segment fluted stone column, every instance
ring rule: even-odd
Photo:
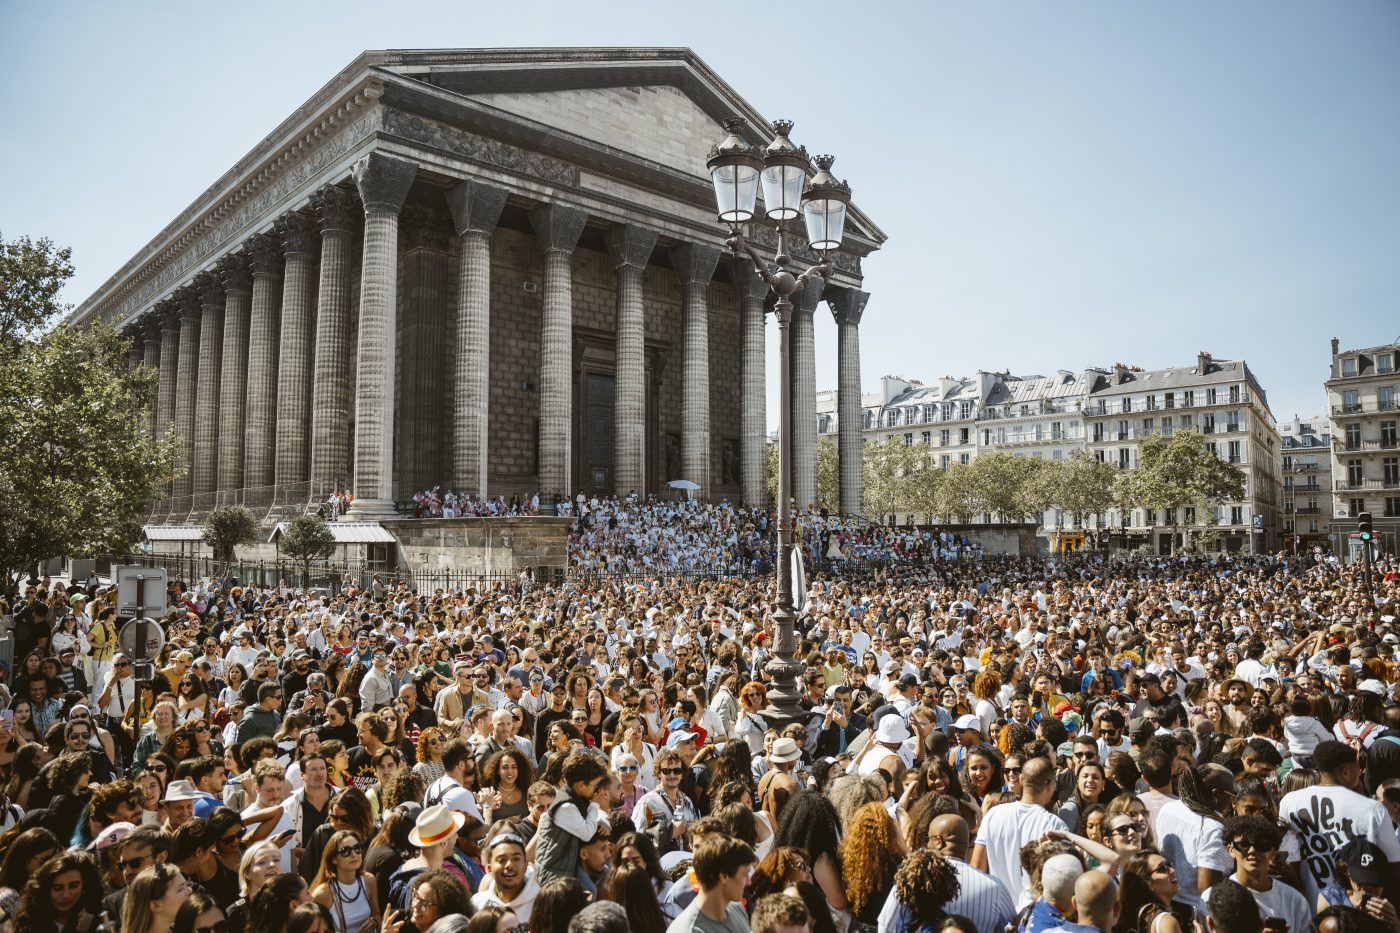
[[[791,334],[793,462],[792,488],[796,507],[803,511],[816,503],[817,496],[817,463],[816,440],[817,433],[814,330],[814,313],[822,295],[823,281],[816,277],[793,297],[794,309]]]
[[[161,336],[159,376],[156,411],[156,437],[164,437],[175,428],[175,405],[179,350],[179,309],[173,301],[166,301],[157,306],[156,312],[159,322]],[[164,485],[164,496],[173,495],[174,481]]]
[[[247,250],[253,279],[248,346],[244,488],[268,487],[274,483],[274,455],[276,444],[275,400],[278,375],[280,305],[282,294],[282,264],[278,242],[274,236],[265,234],[254,237]]]
[[[352,172],[364,207],[365,215],[355,386],[355,409],[354,502],[348,516],[362,521],[393,517],[393,446],[398,256],[398,216],[418,170],[416,164],[374,151],[356,163]]]
[[[458,276],[455,356],[453,362],[454,400],[452,474],[453,489],[486,497],[488,482],[488,441],[490,398],[490,324],[491,238],[509,192],[473,181],[462,181],[447,192],[447,202],[458,238]]]
[[[829,300],[838,329],[838,381],[837,398],[840,493],[840,511],[846,514],[860,514],[863,510],[863,411],[861,403],[859,324],[869,297],[868,292],[847,288],[836,291]]]
[[[160,375],[161,336],[159,315],[150,312],[141,319],[144,356],[143,361],[145,366],[155,371]],[[153,441],[158,437],[157,424],[159,406],[158,397],[152,400],[148,417],[147,432]]]
[[[203,272],[197,276],[195,282],[201,309],[201,318],[197,381],[198,387],[195,411],[193,492],[198,495],[212,493],[217,489],[217,466],[219,454],[219,412],[225,291],[216,272]]]
[[[766,358],[765,335],[766,313],[764,305],[769,286],[746,258],[729,264],[740,305],[740,353],[741,389],[740,473],[743,503],[748,506],[761,506],[767,502]]]
[[[220,371],[219,419],[220,433],[217,488],[226,494],[244,487],[245,425],[250,308],[253,286],[246,255],[234,254],[224,257],[219,264],[219,273],[225,292],[223,350]]]
[[[539,480],[541,498],[552,503],[554,495],[571,494],[572,372],[572,254],[587,219],[584,211],[551,203],[532,210],[529,217],[544,259],[544,289],[541,334]]]
[[[175,425],[179,443],[177,465],[179,472],[174,481],[173,496],[192,495],[193,481],[196,411],[196,394],[198,390],[199,341],[202,308],[196,290],[188,286],[175,293],[180,315],[178,363],[175,404]]]
[[[610,228],[605,235],[605,243],[616,269],[617,285],[614,440],[614,494],[624,496],[634,492],[641,497],[646,496],[646,450],[645,315],[644,286],[645,269],[658,237],[655,231],[632,225],[624,225]]]
[[[707,501],[712,484],[710,470],[710,377],[708,307],[708,291],[720,254],[719,248],[700,244],[686,244],[672,249],[672,263],[680,282],[682,294],[682,465],[684,476],[672,478],[689,480],[701,486],[696,498]]]
[[[316,260],[321,247],[316,219],[307,213],[293,212],[278,218],[274,227],[283,247],[284,267],[278,358],[276,410],[276,452],[274,460],[274,482],[279,486],[305,483],[308,478],[308,455],[311,418],[311,370],[315,322]]]
[[[404,290],[400,304],[398,348],[404,365],[398,367],[394,478],[395,500],[407,500],[417,491],[430,488],[445,481],[447,467],[444,461],[447,448],[444,426],[447,422],[447,342],[448,252],[451,230],[446,213],[420,205],[407,205],[400,214],[401,278]]]
[[[341,186],[326,186],[316,192],[310,200],[319,217],[321,232],[321,253],[313,370],[311,422],[311,478],[314,492],[318,495],[328,488],[339,489],[347,485],[349,477],[349,448],[345,435],[351,418],[350,395],[350,306],[353,240],[362,212],[355,191]]]

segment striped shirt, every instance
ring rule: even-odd
[[[977,870],[963,860],[951,859],[958,875],[960,890],[958,897],[944,905],[946,913],[960,915],[967,918],[979,933],[1004,933],[1007,925],[1015,920],[1016,914],[1015,906],[1001,885],[990,876]],[[900,903],[896,892],[892,890],[877,920],[877,933],[899,933],[916,927],[911,911]]]

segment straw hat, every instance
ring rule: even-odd
[[[413,829],[409,834],[409,841],[413,845],[421,848],[436,845],[455,835],[465,823],[465,815],[440,804],[425,809],[418,815]]]

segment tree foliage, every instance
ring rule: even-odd
[[[236,547],[255,543],[258,539],[258,523],[252,512],[241,506],[224,506],[211,511],[206,517],[203,529],[203,541],[212,548],[215,560],[231,562],[236,559]]]
[[[110,327],[48,327],[64,309],[55,301],[62,284],[73,274],[66,250],[55,250],[48,241],[0,243],[0,399],[0,583],[8,584],[15,576],[40,561],[60,556],[126,555],[139,539],[141,519],[158,486],[171,478],[176,446],[170,437],[153,444],[146,433],[148,405],[154,394],[156,376],[144,367],[126,368],[127,343]]]
[[[1067,460],[1056,461],[1057,470],[1055,476],[1056,495],[1053,504],[1075,519],[1077,525],[1084,526],[1089,515],[1105,513],[1117,503],[1116,486],[1122,474],[1112,464],[1100,460],[1085,450],[1079,450]]]
[[[328,523],[318,515],[305,514],[293,518],[288,524],[280,539],[280,549],[300,566],[302,573],[303,585],[309,585],[311,563],[327,559],[334,554],[335,540]]]
[[[947,469],[939,486],[936,500],[938,504],[937,512],[943,520],[959,523],[969,523],[977,513],[984,510],[984,502],[981,496],[980,484],[971,464],[953,462]]]
[[[1207,525],[1215,503],[1242,500],[1245,492],[1245,475],[1238,467],[1222,460],[1208,449],[1202,436],[1197,431],[1179,431],[1170,438],[1157,435],[1144,440],[1139,449],[1139,466],[1122,479],[1121,497],[1125,506],[1168,511],[1174,518],[1171,525],[1174,529],[1180,526],[1175,519],[1184,508],[1194,508]]]
[[[883,521],[886,516],[909,507],[912,480],[927,460],[926,447],[907,444],[897,436],[881,441],[866,441],[863,450],[863,503],[866,516],[874,521]]]

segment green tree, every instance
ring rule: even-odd
[[[945,472],[936,465],[931,457],[924,457],[918,467],[908,478],[906,490],[906,504],[909,510],[923,515],[926,524],[932,524],[940,508],[941,487],[946,476]]]
[[[926,448],[904,443],[902,438],[892,437],[882,441],[867,441],[863,449],[863,501],[866,517],[879,523],[908,504],[910,479],[919,470],[920,460],[925,459]]]
[[[280,539],[280,549],[300,566],[303,586],[310,584],[310,572],[313,561],[328,559],[334,554],[335,540],[328,523],[318,515],[304,514],[294,518],[289,522]]]
[[[1062,462],[1058,478],[1055,505],[1073,518],[1079,528],[1085,528],[1089,515],[1105,513],[1116,504],[1116,484],[1122,474],[1110,463],[1100,460],[1088,451],[1076,451],[1068,460]]]
[[[1005,452],[995,452],[977,457],[970,466],[982,505],[982,510],[996,514],[1002,522],[1023,520],[1027,511],[1026,494],[1034,467],[1030,458],[1021,458]]]
[[[255,543],[258,539],[258,523],[252,512],[241,506],[224,506],[211,511],[206,517],[203,529],[203,541],[212,548],[215,560],[229,562],[235,561],[236,547]]]
[[[938,514],[946,522],[967,523],[979,512],[984,510],[984,504],[981,498],[980,485],[971,465],[955,462],[945,471],[936,496]]]
[[[127,343],[109,325],[82,329],[51,324],[66,309],[55,301],[62,284],[73,274],[66,250],[54,250],[51,243],[24,239],[0,245],[0,585],[8,586],[15,577],[40,561],[63,555],[77,557],[129,553],[141,536],[141,517],[159,485],[172,477],[175,443],[169,436],[153,444],[144,431],[157,377],[145,367],[126,368]]]
[[[1240,501],[1244,497],[1245,475],[1237,466],[1223,461],[1209,450],[1200,434],[1190,430],[1177,432],[1172,438],[1155,435],[1143,441],[1139,449],[1139,466],[1123,480],[1123,497],[1128,505],[1163,511],[1171,516],[1172,546],[1174,550],[1182,512],[1188,507],[1195,508],[1199,516],[1220,502]]]

